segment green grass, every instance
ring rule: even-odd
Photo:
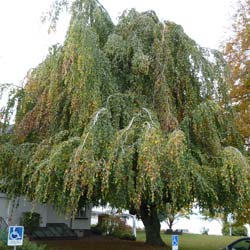
[[[47,244],[47,249],[50,250],[164,250],[171,250],[171,235],[162,234],[162,237],[169,247],[155,247],[144,244],[145,238],[145,234],[142,230],[137,233],[137,242],[131,241],[120,240],[109,237],[88,237],[80,240],[74,241],[48,241],[43,243]],[[184,234],[179,236],[179,250],[217,250],[227,245],[231,242],[237,239],[238,237],[221,236],[203,235],[188,234]]]
[[[188,234],[184,234],[179,236],[179,250],[217,250],[224,247],[233,241],[239,238],[239,237],[222,236],[208,235]],[[162,234],[162,239],[163,237],[164,242],[166,242],[168,246],[171,246],[171,235]],[[145,233],[142,231],[137,233],[137,240],[140,241],[145,241]]]

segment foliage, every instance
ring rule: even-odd
[[[24,243],[22,247],[21,246],[21,250],[44,250],[46,249],[46,245],[38,244],[33,242],[27,241],[29,240],[24,240]]]
[[[140,13],[133,9],[122,14],[117,25],[112,24],[110,17],[97,0],[75,0],[71,6],[72,17],[65,42],[62,46],[52,46],[46,59],[31,72],[23,89],[18,91],[11,105],[17,105],[13,137],[0,144],[0,177],[5,191],[11,195],[25,194],[32,200],[53,204],[57,209],[72,216],[83,203],[104,204],[108,203],[112,206],[132,210],[139,216],[157,217],[157,212],[163,209],[167,203],[179,210],[188,206],[195,200],[199,206],[212,212],[219,211],[233,212],[242,208],[242,204],[249,201],[249,166],[240,151],[241,141],[234,124],[232,110],[225,78],[225,63],[221,54],[215,51],[202,48],[186,35],[180,26],[170,22],[161,22],[153,11],[149,11]]]
[[[0,86],[0,100],[4,100],[6,99],[8,100],[6,105],[4,105],[4,102],[1,103],[0,108],[0,132],[1,136],[0,141],[2,144],[5,140],[9,140],[9,134],[11,129],[10,123],[12,118],[15,111],[15,108],[16,98],[18,98],[17,91],[21,93],[21,90],[19,86],[9,83],[1,83]]]
[[[179,211],[177,211],[177,207],[176,207],[171,204],[166,204],[166,208],[163,210],[159,212],[159,217],[160,221],[165,221],[167,224],[170,230],[172,230],[173,225],[177,223],[177,221],[181,218],[185,218],[189,219],[190,214],[192,214],[192,213],[191,209],[186,208],[183,208]]]
[[[41,217],[39,213],[31,212],[24,212],[21,217],[20,220],[20,224],[24,226],[25,230],[25,231],[32,232],[37,229],[40,225],[41,219]]]
[[[234,108],[236,112],[235,120],[237,121],[237,126],[240,132],[245,140],[245,144],[249,149],[250,139],[250,111],[249,106],[250,100],[249,96],[250,90],[250,26],[250,0],[239,0],[238,3],[237,9],[232,19],[232,26],[231,28],[232,34],[227,40],[225,44],[224,49],[225,56],[230,68],[231,72],[230,76],[229,81],[231,85],[231,92],[232,100],[234,104]]]
[[[132,234],[132,229],[130,226],[126,225],[125,221],[124,221],[120,218],[116,216],[106,215],[99,215],[98,224],[93,228],[94,232],[99,233],[104,235],[108,235],[116,237],[121,239],[130,240],[135,240],[134,236]]]
[[[39,245],[35,243],[31,242],[26,239],[24,239],[23,244],[22,246],[18,247],[18,249],[23,250],[45,250],[46,246],[46,245],[39,244]],[[8,232],[6,230],[2,230],[1,232],[0,230],[0,250],[7,250],[11,248],[8,246],[7,245]]]
[[[246,236],[248,235],[247,228],[245,226],[241,225],[232,225],[232,236]],[[228,223],[225,223],[223,226],[222,230],[222,234],[226,236],[227,235],[229,235],[229,227]]]
[[[249,222],[249,216],[250,210],[249,203],[247,202],[245,202],[244,207],[243,207],[236,213],[235,213],[234,217],[235,215],[235,221],[240,224],[250,223]]]
[[[2,246],[7,245],[8,233],[8,231],[6,230],[0,230],[0,245],[1,243],[0,248],[2,250],[1,247],[4,247]]]

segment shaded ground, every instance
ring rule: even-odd
[[[67,240],[45,241],[41,241],[38,243],[44,243],[48,246],[48,250],[164,250],[168,250],[172,249],[171,244],[171,235],[167,235],[163,234],[161,235],[164,241],[168,244],[169,248],[165,247],[155,247],[148,245],[144,243],[145,239],[145,233],[138,230],[137,237],[137,241],[129,241],[116,239],[116,238],[100,236],[92,236],[84,238],[80,240]],[[179,250],[215,250],[220,249],[228,244],[233,241],[239,238],[234,236],[223,236],[205,235],[186,234],[180,235],[179,242]]]
[[[154,247],[146,244],[142,242],[134,241],[121,240],[114,238],[110,237],[98,236],[91,236],[83,239],[77,240],[70,240],[42,241],[38,242],[41,243],[45,243],[48,247],[48,249],[53,250],[132,250],[130,249],[137,250],[165,250],[168,248],[164,247]]]

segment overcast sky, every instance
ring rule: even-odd
[[[66,27],[66,21],[62,21],[62,25],[59,25],[57,33],[52,35],[48,35],[46,25],[41,23],[40,18],[43,12],[48,10],[52,0],[0,0],[0,83],[13,83],[18,84],[25,76],[27,71],[42,61],[46,56],[49,46],[58,42],[63,43]],[[124,9],[136,8],[138,11],[151,10],[155,10],[161,20],[170,20],[182,25],[187,34],[201,45],[206,47],[217,48],[223,37],[230,16],[231,6],[235,5],[237,0],[127,0],[123,1],[115,0],[99,0],[110,14],[114,22]]]

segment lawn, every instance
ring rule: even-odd
[[[221,236],[207,235],[189,234],[179,235],[179,250],[217,250],[227,245],[231,242],[239,238],[240,237]],[[162,239],[163,237],[164,242],[166,242],[168,246],[171,246],[171,235],[162,234]],[[145,236],[144,232],[139,232],[137,236],[137,240],[139,241],[143,241],[145,240]]]
[[[146,245],[143,241],[145,240],[145,236],[144,232],[138,232],[137,238],[137,242],[130,241],[120,240],[109,237],[94,236],[75,241],[49,241],[45,242],[48,246],[48,250],[162,250],[167,248],[165,247],[154,247]],[[179,242],[179,250],[217,250],[223,247],[229,243],[237,239],[238,237],[221,236],[199,235],[190,234],[180,235]],[[163,239],[170,247],[171,250],[171,236],[169,235],[162,234]]]

